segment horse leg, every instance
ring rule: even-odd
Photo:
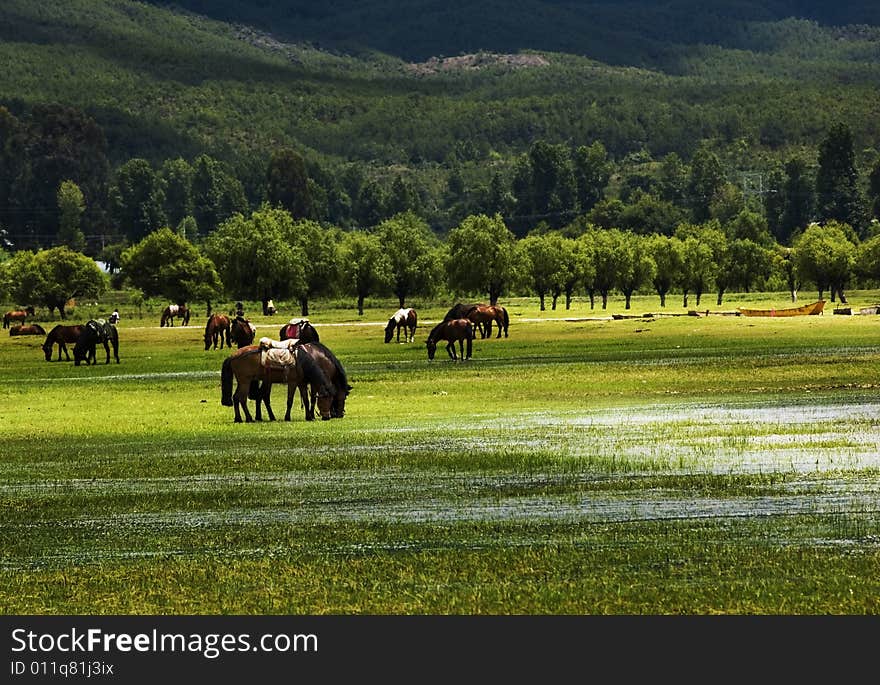
[[[299,385],[299,389],[302,403],[304,408],[305,420],[310,421],[314,420],[314,401],[309,385],[304,382]]]
[[[256,412],[256,421],[262,421],[260,403],[265,405],[268,417],[270,421],[275,421],[276,419],[271,407],[270,399],[272,383],[268,381],[264,381],[261,389],[260,398],[256,403],[257,407]]]
[[[247,406],[247,400],[249,388],[249,383],[246,385],[242,385],[237,393],[238,395],[237,400],[239,401],[245,417],[245,422],[253,422],[254,420]]]
[[[108,364],[110,363],[110,347],[109,343],[105,340],[103,343],[103,345],[105,349],[106,355],[106,359],[105,363]]]
[[[287,422],[291,421],[291,413],[293,402],[293,400],[297,390],[297,386],[289,382],[287,393],[287,400],[286,411],[284,420]]]
[[[450,341],[446,347],[448,353],[451,359],[454,361],[456,360],[456,354],[454,345],[455,345],[454,341]]]

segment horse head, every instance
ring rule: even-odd
[[[427,352],[429,360],[433,360],[435,355],[437,344],[433,338],[429,337],[426,341]]]
[[[316,397],[316,407],[321,416],[321,420],[329,420],[334,417],[334,406],[335,394],[332,388],[325,386],[318,390]]]
[[[392,339],[397,322],[393,316],[389,321],[385,329],[385,335],[384,342],[389,343]]]

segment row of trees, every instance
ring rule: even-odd
[[[344,230],[307,219],[297,219],[287,210],[266,204],[248,215],[236,213],[197,245],[166,226],[154,231],[121,253],[116,285],[125,281],[147,297],[160,297],[179,302],[212,302],[224,297],[263,301],[264,309],[269,299],[296,299],[305,317],[314,297],[352,296],[361,315],[366,297],[394,295],[402,307],[416,296],[431,297],[447,292],[455,296],[484,296],[494,304],[501,296],[530,293],[539,296],[542,310],[549,295],[553,310],[562,295],[567,309],[575,293],[586,292],[593,308],[599,296],[603,310],[613,290],[624,295],[628,309],[633,293],[656,292],[663,308],[670,293],[681,292],[685,308],[692,294],[698,307],[704,294],[715,291],[719,306],[726,291],[746,292],[784,284],[793,300],[804,283],[845,301],[845,290],[856,278],[869,285],[880,279],[880,235],[861,241],[850,226],[837,222],[808,225],[787,248],[775,242],[759,218],[745,212],[726,225],[713,218],[701,224],[681,222],[671,236],[597,227],[581,218],[561,230],[536,230],[519,240],[499,215],[470,215],[441,240],[418,215],[407,211],[379,223],[373,230]],[[65,303],[72,298],[99,298],[110,281],[91,258],[64,246],[37,251],[19,251],[0,264],[0,286],[5,296],[19,303],[40,304],[64,316]]]
[[[872,219],[880,215],[880,158],[866,175],[857,170],[851,131],[843,123],[829,128],[813,161],[801,155],[762,171],[760,188],[753,193],[733,171],[746,161],[724,158],[708,143],[701,145],[688,163],[673,152],[656,161],[645,151],[614,161],[600,140],[587,145],[561,145],[537,139],[525,153],[497,165],[488,178],[455,161],[427,177],[403,168],[391,173],[350,163],[332,168],[309,160],[290,148],[278,148],[264,160],[253,160],[246,174],[203,153],[190,161],[180,158],[166,159],[157,166],[142,158],[130,159],[111,172],[102,132],[92,120],[73,108],[39,107],[21,120],[0,107],[0,226],[13,236],[16,246],[32,248],[60,244],[95,255],[109,244],[113,246],[103,258],[115,263],[122,249],[167,225],[193,240],[213,234],[221,223],[237,213],[246,214],[265,202],[285,208],[293,217],[346,228],[371,227],[407,210],[425,219],[438,235],[475,214],[501,214],[514,233],[521,237],[538,225],[561,229],[583,214],[596,226],[670,235],[681,222],[701,223],[713,218],[725,222],[745,209],[763,214],[776,241],[788,245],[794,232],[811,221],[834,220],[851,225],[862,239],[870,234]],[[86,243],[87,236],[103,236],[100,242]]]

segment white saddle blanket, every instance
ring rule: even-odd
[[[267,337],[262,337],[259,342],[261,350],[261,364],[265,367],[284,367],[291,366],[296,364],[296,354],[295,347],[299,343],[299,339],[290,339],[282,341],[278,341]]]

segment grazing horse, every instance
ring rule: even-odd
[[[290,352],[288,360],[284,365],[275,365],[263,356],[265,349],[259,345],[250,345],[238,350],[224,360],[221,370],[221,405],[234,407],[235,423],[242,423],[242,410],[245,422],[254,422],[247,405],[247,399],[256,401],[256,418],[261,421],[260,402],[265,404],[270,420],[275,420],[269,401],[271,383],[283,382],[288,384],[288,413],[284,420],[290,420],[290,408],[296,389],[304,394],[303,387],[309,383],[322,388],[317,394],[317,402],[322,418],[330,419],[331,395],[329,383],[321,370],[310,360],[300,359],[294,347]],[[233,393],[233,380],[237,381],[237,387]],[[260,387],[260,381],[264,382],[264,388]]]
[[[110,364],[110,347],[112,343],[113,352],[116,362],[120,363],[118,352],[119,342],[117,329],[102,319],[89,320],[83,327],[73,349],[74,363],[78,367],[83,360],[87,364],[96,363],[96,347],[99,343],[104,346],[106,353],[106,364]]]
[[[188,325],[191,312],[189,308],[184,304],[169,304],[162,312],[160,323],[160,327],[168,326],[173,327],[175,317],[180,317],[182,326]]]
[[[466,316],[481,332],[481,338],[491,337],[493,321],[498,325],[498,333],[497,338],[501,337],[503,331],[504,337],[508,336],[509,317],[505,308],[500,306],[484,305],[477,305],[470,310]]]
[[[474,338],[473,325],[469,319],[463,318],[439,322],[429,333],[426,343],[429,360],[433,361],[438,341],[447,340],[446,350],[452,360],[461,360],[470,359],[472,354],[472,342]],[[455,345],[458,341],[460,357],[456,357]],[[465,354],[465,340],[466,342],[466,357]]]
[[[206,351],[210,349],[212,344],[215,351],[218,347],[218,341],[220,349],[223,349],[224,343],[231,348],[230,333],[230,321],[227,315],[215,313],[209,317],[205,328],[204,339]]]
[[[5,313],[3,319],[3,328],[9,328],[12,321],[23,324],[28,316],[34,316],[35,312],[33,305],[29,305],[24,310],[12,310]]]
[[[67,344],[75,344],[79,338],[83,327],[82,325],[56,325],[48,334],[42,346],[45,355],[46,361],[52,361],[53,345],[58,344],[58,361],[61,361],[62,350],[65,355],[67,361],[70,361]]]
[[[292,319],[279,330],[279,340],[298,339],[302,342],[319,342],[319,336],[317,331],[311,324],[308,319]]]
[[[238,348],[241,348],[253,344],[256,331],[255,327],[248,319],[237,317],[231,321],[230,330],[230,338],[235,341]]]
[[[347,374],[336,356],[324,344],[317,342],[311,343],[301,343],[298,348],[298,354],[303,357],[307,356],[312,358],[322,370],[329,381],[332,389],[330,417],[322,415],[322,419],[331,418],[343,418],[345,414],[345,402],[352,388],[348,381]],[[306,420],[314,420],[314,413],[316,397],[320,397],[320,388],[311,383],[310,403],[306,407]],[[301,389],[301,397],[305,400],[307,396]]]
[[[10,336],[39,335],[45,335],[46,333],[44,329],[38,324],[32,324],[28,325],[18,325],[11,327],[9,332]]]
[[[417,325],[417,313],[415,309],[409,308],[401,308],[390,318],[385,329],[385,343],[389,343],[394,335],[395,329],[397,336],[397,342],[400,343],[400,335],[402,329],[404,332],[404,342],[414,342],[414,338]]]

